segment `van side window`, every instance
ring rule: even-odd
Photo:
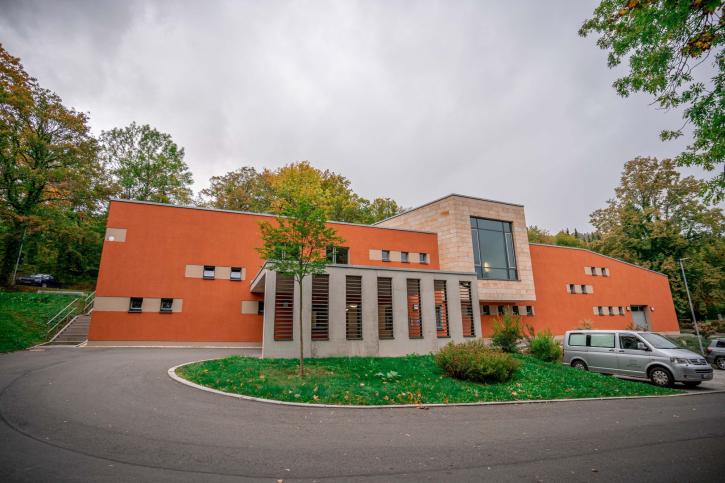
[[[720,348],[725,347],[725,341],[720,341],[720,340],[716,342],[716,347]]]
[[[614,333],[591,333],[590,336],[590,340],[589,347],[614,348],[615,346],[615,337]]]
[[[636,336],[632,334],[621,334],[620,337],[620,348],[623,349],[636,350],[640,350],[637,345],[641,340]]]
[[[569,336],[569,346],[586,346],[586,334],[578,333],[571,333]]]

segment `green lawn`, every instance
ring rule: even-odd
[[[46,322],[69,303],[79,297],[66,295],[27,293],[29,292],[0,292],[0,352],[5,352],[23,349],[45,341],[47,329]]]
[[[178,369],[177,373],[190,381],[222,391],[284,401],[319,403],[365,405],[419,404],[524,400],[618,396],[674,394],[682,391],[655,387],[645,382],[628,381],[598,374],[575,370],[557,363],[544,363],[530,356],[516,355],[523,362],[516,376],[509,383],[484,385],[452,379],[443,375],[430,356],[410,356],[395,358],[331,358],[306,360],[307,377],[301,379],[297,374],[297,360],[248,358],[238,356],[188,365]]]

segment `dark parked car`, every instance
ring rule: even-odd
[[[716,339],[711,341],[709,346],[706,349],[706,358],[710,363],[715,365],[718,369],[725,370],[725,339]]]
[[[58,281],[51,275],[47,274],[34,274],[28,276],[16,278],[16,284],[25,285],[29,285],[43,287],[58,287],[59,285]]]

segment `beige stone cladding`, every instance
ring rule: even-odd
[[[499,280],[478,280],[479,297],[483,300],[502,301],[531,301],[536,299],[525,217],[524,206],[453,194],[378,223],[378,227],[403,228],[436,232],[438,237],[440,266],[442,270],[469,272],[474,270],[473,250],[470,225],[471,216],[512,222],[513,234],[519,281]]]

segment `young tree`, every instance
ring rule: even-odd
[[[56,94],[39,86],[38,82],[25,72],[19,59],[12,56],[0,45],[0,221],[3,226],[3,258],[0,267],[0,284],[10,284],[23,239],[28,235],[45,230],[50,218],[62,219],[61,212],[82,211],[93,213],[99,210],[99,193],[102,189],[104,175],[96,156],[96,144],[89,131],[86,115],[64,106]]]
[[[583,37],[595,32],[601,35],[596,43],[600,48],[609,51],[608,64],[610,68],[616,67],[626,58],[629,62],[629,73],[614,82],[614,87],[619,95],[626,97],[632,93],[645,92],[654,96],[656,105],[664,109],[683,108],[684,125],[678,129],[660,133],[663,140],[678,138],[689,123],[693,129],[693,143],[675,159],[679,166],[697,165],[709,171],[716,170],[716,176],[703,186],[709,197],[720,201],[725,193],[725,72],[725,6],[722,0],[603,0],[595,10],[592,18],[585,21],[578,33]]]
[[[608,201],[608,206],[591,213],[591,222],[600,236],[591,243],[596,251],[667,274],[671,282],[673,296],[678,313],[687,314],[687,303],[678,263],[679,258],[688,258],[686,266],[694,303],[699,316],[715,315],[725,307],[725,239],[722,234],[725,222],[720,207],[704,205],[699,196],[703,182],[691,177],[681,178],[671,160],[658,161],[654,158],[636,158],[626,163],[619,185],[615,190],[616,197]]]
[[[166,203],[187,204],[191,203],[191,193],[192,176],[187,165],[184,161],[184,149],[177,146],[169,134],[162,133],[148,125],[137,125],[135,122],[124,128],[116,128],[109,131],[103,131],[100,136],[101,156],[110,169],[120,195],[127,199]]]
[[[299,291],[299,346],[300,350],[299,371],[300,376],[304,376],[304,341],[302,304],[303,296],[303,281],[309,275],[324,273],[327,264],[326,249],[331,246],[339,245],[345,241],[336,235],[335,229],[327,227],[324,210],[311,200],[303,197],[296,199],[289,199],[282,205],[280,215],[276,219],[276,223],[260,222],[263,246],[257,250],[268,263],[270,269],[282,274],[293,277],[297,283]]]

